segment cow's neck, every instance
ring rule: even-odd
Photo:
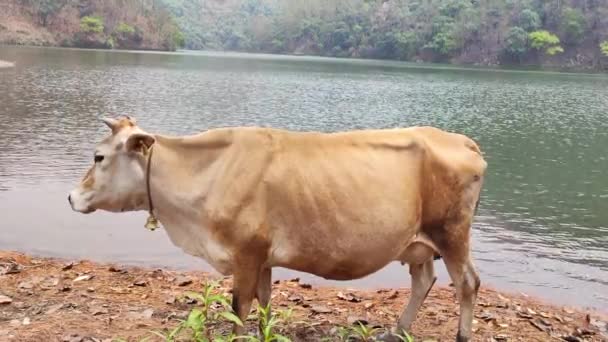
[[[178,220],[182,217],[187,217],[194,219],[192,215],[199,212],[208,192],[210,179],[209,175],[210,167],[220,155],[223,144],[215,145],[210,143],[209,139],[179,138],[160,136],[155,136],[156,140],[150,166],[150,194],[154,209],[154,213],[163,225]]]

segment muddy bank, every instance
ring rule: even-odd
[[[211,277],[203,272],[182,272],[94,263],[89,261],[64,260],[32,257],[20,253],[0,251],[0,341],[110,341],[116,338],[137,341],[149,336],[149,341],[161,341],[150,332],[173,328],[199,303],[182,295],[187,291],[201,291],[202,284]],[[338,341],[337,326],[350,326],[358,320],[370,327],[393,327],[409,296],[409,288],[364,291],[342,288],[315,288],[295,280],[275,280],[273,287],[273,310],[278,311],[293,307],[293,316],[277,329],[294,341],[318,341],[325,337]],[[606,317],[597,313],[545,304],[524,295],[510,295],[482,287],[475,312],[474,341],[608,341]],[[416,341],[452,341],[456,333],[458,317],[458,309],[453,288],[435,287],[430,293],[412,329]],[[231,278],[215,278],[220,284],[218,291],[228,296],[231,286]],[[245,322],[250,331],[256,331],[255,319]],[[227,323],[217,327],[217,331],[226,331],[231,327]]]
[[[14,67],[15,65],[14,63],[1,60],[0,61],[0,68],[7,68]]]

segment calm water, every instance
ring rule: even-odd
[[[188,134],[214,127],[232,125],[259,125],[301,130],[333,131],[357,128],[376,128],[416,125],[433,125],[467,134],[479,142],[489,163],[488,176],[474,230],[474,255],[484,284],[515,292],[520,291],[565,304],[583,305],[607,311],[608,304],[608,76],[476,70],[421,66],[392,62],[354,61],[332,59],[186,53],[164,54],[0,47],[0,59],[17,61],[17,68],[0,70],[0,248],[48,255],[184,268],[209,268],[204,262],[185,255],[171,244],[163,230],[151,233],[144,230],[144,213],[82,215],[71,212],[65,197],[91,162],[94,144],[109,132],[97,119],[102,115],[127,114],[135,116],[145,130],[170,134]],[[339,285],[368,287],[409,286],[408,269],[393,263],[380,272],[355,282],[330,282]],[[441,283],[448,283],[444,266],[438,266]],[[295,273],[280,269],[276,276],[284,279]],[[328,283],[319,278],[297,274],[314,283]]]

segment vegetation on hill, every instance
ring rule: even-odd
[[[199,49],[388,59],[487,65],[510,64],[566,66],[581,68],[608,68],[608,1],[601,0],[305,0],[24,0],[9,0],[0,5],[0,42],[28,43],[27,37],[13,33],[12,40],[5,37],[11,26],[2,22],[7,12],[22,16],[53,37],[47,44],[67,46],[173,50],[183,45],[190,49]]]
[[[481,64],[485,65],[508,64],[547,64],[597,68],[608,63],[605,56],[608,45],[608,2],[601,0],[393,0],[198,0],[163,0],[164,5],[175,17],[185,36],[186,46],[191,49],[210,49],[331,56]]]
[[[56,45],[74,47],[99,48],[143,49],[174,50],[183,45],[184,39],[171,14],[156,1],[142,0],[7,0],[0,4],[0,42],[16,44],[41,45]]]

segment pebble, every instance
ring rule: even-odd
[[[8,304],[12,303],[12,298],[9,297],[4,295],[0,295],[0,304]]]
[[[189,277],[185,276],[178,276],[175,281],[178,286],[186,286],[192,284],[193,280]]]

